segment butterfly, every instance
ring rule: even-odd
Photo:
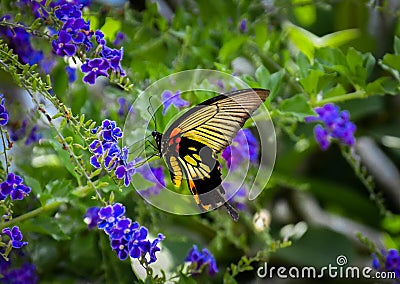
[[[234,221],[240,219],[237,210],[225,199],[225,192],[222,186],[221,171],[220,164],[217,159],[217,154],[231,144],[233,139],[246,121],[265,100],[269,96],[269,91],[264,89],[244,89],[222,94],[205,101],[190,109],[174,121],[163,134],[155,130],[151,133],[155,140],[159,156],[164,158],[170,172],[172,183],[179,188],[184,178],[187,182],[188,186],[198,206],[204,211],[214,209],[223,204]]]

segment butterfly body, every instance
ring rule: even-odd
[[[160,157],[164,157],[170,172],[172,181],[178,188],[184,178],[187,182],[190,190],[196,202],[202,210],[214,209],[224,204],[232,218],[237,221],[239,217],[238,213],[225,199],[225,193],[222,184],[220,164],[217,159],[217,154],[227,147],[248,118],[268,96],[269,91],[261,89],[246,89],[220,95],[205,101],[189,110],[171,124],[164,134],[153,130],[152,135],[155,139]]]

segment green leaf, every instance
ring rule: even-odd
[[[400,215],[392,215],[385,217],[385,218],[382,223],[383,228],[388,231],[394,234],[399,234],[400,232]]]
[[[359,37],[361,33],[358,29],[346,29],[348,30],[343,30],[328,34],[322,37],[317,39],[315,43],[317,47],[339,47],[350,42],[351,41]]]
[[[302,26],[311,26],[316,20],[316,7],[311,1],[309,5],[304,5],[304,1],[302,0],[292,0],[292,3],[294,7],[293,10],[294,15]],[[300,5],[295,5],[297,4],[302,4]]]
[[[299,80],[301,85],[302,85],[306,93],[310,95],[311,97],[315,97],[316,95],[319,91],[318,86],[319,78],[324,75],[324,72],[320,70],[318,70],[312,69],[306,77]]]
[[[265,22],[263,22],[261,21],[254,25],[254,35],[255,33],[254,40],[261,51],[264,51],[264,47],[268,41],[268,30],[266,25]]]
[[[396,36],[395,35],[394,43],[394,47],[395,55],[400,55],[400,38]]]
[[[230,275],[231,274],[226,273],[224,274],[223,283],[226,284],[235,284],[239,283],[235,280],[235,278]]]
[[[270,73],[267,68],[263,65],[259,66],[255,72],[255,77],[259,84],[261,88],[269,88],[268,83],[269,82],[268,78],[270,77]]]
[[[399,91],[400,87],[392,78],[388,77],[380,77],[366,86],[366,92],[369,94],[373,95],[375,94],[384,95],[388,94],[393,95],[397,95]]]
[[[299,122],[300,121],[303,121],[305,116],[313,115],[315,114],[313,110],[309,104],[307,99],[305,95],[303,94],[299,94],[283,101],[278,108],[281,112],[290,114],[297,118]]]
[[[340,84],[339,84],[335,86],[334,87],[329,89],[325,92],[323,96],[324,98],[328,98],[342,95],[346,94],[346,91],[344,87]]]
[[[55,218],[52,216],[39,216],[39,217],[32,219],[29,220],[24,222],[23,225],[24,230],[31,232],[35,232],[48,235],[58,241],[64,240],[68,240],[71,238],[67,235],[66,235]]]
[[[289,38],[298,50],[300,51],[307,56],[310,61],[312,61],[314,56],[314,50],[315,48],[313,42],[315,40],[316,36],[313,34],[304,29],[294,25],[290,23],[286,23],[283,27],[287,34]]]
[[[42,191],[42,189],[39,181],[32,177],[25,175],[24,176],[24,183],[31,188],[32,192],[37,195],[41,193]]]
[[[266,84],[267,88],[270,90],[270,94],[266,101],[270,102],[274,100],[274,99],[277,95],[279,91],[285,71],[283,69],[270,75]]]
[[[299,53],[296,60],[298,68],[299,68],[300,75],[302,78],[307,77],[309,71],[311,67],[310,61],[308,59],[303,53]]]
[[[225,42],[219,52],[219,54],[218,56],[221,62],[226,62],[228,58],[234,54],[241,46],[244,42],[248,40],[249,39],[245,36],[239,35],[230,39],[229,41]]]
[[[399,81],[400,81],[400,55],[386,54],[380,62],[379,60],[379,64],[383,67],[382,68],[388,71]]]

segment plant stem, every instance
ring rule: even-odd
[[[6,172],[8,176],[9,171],[9,167],[8,160],[7,151],[8,147],[5,142],[3,129],[2,127],[0,133],[3,145],[4,150],[5,166]]]
[[[44,212],[50,211],[55,209],[64,202],[60,201],[53,201],[53,202],[26,213],[15,218],[7,222],[0,224],[0,230],[5,229],[3,228],[9,227],[17,223],[30,219],[39,215]]]
[[[323,99],[314,103],[313,106],[313,107],[317,106],[321,106],[326,104],[329,103],[334,103],[341,102],[354,99],[359,99],[368,97],[368,95],[365,90],[358,90],[354,92],[342,95],[329,98]]]

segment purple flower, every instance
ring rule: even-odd
[[[98,213],[99,219],[98,227],[99,229],[103,229],[108,235],[110,235],[114,226],[118,221],[118,218],[122,216],[125,212],[125,207],[120,203],[115,203],[115,204],[111,206],[111,205],[101,208]]]
[[[0,101],[1,99],[0,108],[0,125],[3,126],[7,124],[9,116],[7,111],[4,105],[5,101],[4,97],[3,99],[3,94],[0,94]]]
[[[36,143],[41,137],[42,139],[42,135],[41,133],[37,133],[37,129],[38,129],[37,125],[34,125],[31,130],[26,140],[25,141],[25,145],[29,145],[33,143]]]
[[[10,48],[17,54],[19,59],[22,63],[31,65],[35,64],[39,64],[43,57],[43,52],[33,49],[31,42],[31,35],[24,28],[16,27],[11,30],[7,27],[0,27],[0,36],[3,36],[7,42]]]
[[[117,127],[115,121],[110,121],[112,120],[105,119],[102,123],[102,127],[101,134],[104,140],[108,142],[117,142],[119,138],[121,138],[123,134],[121,128]]]
[[[355,124],[350,121],[350,115],[348,111],[340,111],[339,107],[330,103],[315,109],[317,116],[310,116],[305,118],[305,123],[314,122],[318,122],[323,123],[315,126],[314,131],[315,139],[319,144],[322,150],[326,150],[330,145],[332,138],[337,140],[344,145],[353,146],[355,142],[354,131],[355,133],[356,128]]]
[[[96,168],[100,168],[101,167],[101,163],[100,162],[104,153],[103,143],[99,140],[94,140],[89,146],[89,150],[94,154],[90,159],[90,163]]]
[[[115,240],[123,238],[124,238],[128,240],[130,239],[129,233],[130,234],[132,230],[136,229],[139,227],[137,222],[133,223],[132,223],[131,219],[123,217],[122,215],[115,224],[109,236],[111,240]]]
[[[390,249],[387,251],[383,250],[385,251],[382,252],[384,260],[384,264],[383,262],[382,264],[374,253],[373,258],[372,266],[379,271],[392,272],[394,272],[397,280],[397,283],[399,283],[400,275],[400,255],[398,250],[394,249]]]
[[[123,57],[123,50],[122,46],[120,50],[110,48],[106,46],[104,46],[101,52],[102,58],[107,60],[110,64],[110,68],[112,69],[123,76],[126,75],[124,70],[123,70],[121,66],[121,62]]]
[[[123,239],[112,239],[111,242],[111,247],[117,254],[120,260],[124,260],[128,257],[129,253],[128,246],[128,242],[127,240],[122,238]]]
[[[142,167],[144,166],[137,168],[136,171],[143,176],[143,178],[153,183],[153,186],[150,187],[145,190],[141,190],[140,193],[143,196],[157,195],[160,191],[161,190],[165,188],[165,178],[164,174],[163,169],[162,167]]]
[[[119,107],[118,112],[119,117],[122,118],[125,116],[128,111],[128,108],[127,101],[124,97],[120,97],[118,100]]]
[[[113,43],[114,46],[118,46],[122,44],[122,40],[123,42],[125,38],[125,34],[123,32],[119,31],[118,31],[115,37],[115,39]]]
[[[88,208],[84,216],[84,221],[88,226],[89,229],[93,229],[93,228],[97,227],[98,224],[100,219],[98,214],[100,209],[99,207],[90,207],[92,208]]]
[[[150,241],[142,242],[142,251],[143,251],[149,255],[149,261],[148,263],[150,264],[156,261],[157,259],[155,253],[161,250],[159,246],[158,245],[161,241],[165,239],[165,236],[162,234],[158,234],[158,237],[154,240],[151,243]]]
[[[12,141],[16,141],[20,140],[24,135],[25,137],[27,125],[28,124],[28,120],[26,119],[25,118],[22,122],[21,126],[18,121],[18,123],[16,127],[12,126],[10,136]]]
[[[75,55],[77,49],[76,45],[72,42],[72,36],[66,32],[62,30],[61,30],[58,35],[58,39],[52,41],[52,46],[53,50],[57,55],[62,56],[71,56]]]
[[[100,208],[98,215],[101,221],[98,224],[99,229],[103,229],[109,237],[110,239],[111,248],[115,251],[120,259],[124,260],[129,256],[132,258],[138,258],[142,257],[145,258],[149,254],[149,260],[145,259],[149,264],[155,262],[157,259],[155,253],[161,249],[158,245],[165,237],[160,233],[155,240],[151,241],[148,238],[148,228],[141,226],[136,222],[133,222],[125,216],[125,207],[119,203],[115,204]]]
[[[222,157],[226,160],[228,168],[232,169],[236,169],[242,162],[247,161],[253,164],[256,164],[258,160],[259,150],[259,144],[257,140],[249,129],[241,129],[233,140],[231,145],[224,149],[222,153]]]
[[[31,189],[23,184],[23,180],[20,176],[16,175],[13,173],[9,173],[6,180],[1,183],[0,186],[0,199],[4,200],[8,195],[10,195],[12,200],[21,200],[27,195],[30,193]]]
[[[189,252],[186,258],[185,259],[186,262],[191,262],[191,264],[194,270],[192,273],[196,274],[200,273],[206,266],[208,268],[208,272],[210,276],[215,275],[218,271],[218,270],[214,256],[205,248],[200,252],[195,244],[192,248]]]
[[[163,110],[162,114],[165,115],[168,108],[172,105],[173,105],[178,109],[182,107],[188,106],[189,104],[188,102],[184,100],[180,97],[181,93],[180,91],[175,92],[175,94],[168,90],[165,90],[162,94],[162,99],[164,107]]]
[[[4,276],[2,283],[11,283],[20,284],[24,283],[29,284],[33,284],[37,283],[38,278],[35,265],[29,263],[25,263],[19,268],[15,268],[5,273]]]
[[[20,248],[28,244],[28,242],[22,242],[23,236],[18,226],[14,226],[12,229],[8,228],[4,228],[2,231],[2,233],[7,235],[10,239],[11,244],[13,248]]]
[[[65,69],[66,72],[68,77],[68,81],[69,83],[73,83],[76,79],[76,68],[73,68],[69,66],[66,66]]]
[[[127,188],[131,182],[132,178],[131,177],[136,171],[134,167],[135,163],[134,162],[130,162],[125,165],[121,165],[116,168],[115,172],[114,172],[116,177],[119,179],[124,179],[124,184]]]
[[[59,8],[55,10],[55,16],[62,21],[64,21],[64,22],[71,18],[81,18],[82,16],[81,8],[80,7],[76,5],[72,5],[71,3],[67,3],[57,7]]]
[[[96,58],[92,60],[87,59],[85,63],[81,65],[81,69],[83,73],[87,73],[83,78],[83,82],[90,84],[94,84],[96,79],[97,78],[101,76],[108,77],[108,75],[107,70],[108,70],[110,66],[108,61],[104,59]]]
[[[240,30],[244,33],[248,32],[247,31],[247,18],[246,20],[245,18],[241,20],[240,25]]]
[[[232,205],[236,208],[241,211],[244,211],[246,208],[246,199],[247,189],[244,187],[240,187],[238,191],[233,195],[229,201],[231,201]],[[225,183],[223,184],[224,188],[226,189],[230,186]]]
[[[97,30],[96,32],[95,30],[95,34],[96,42],[100,45],[105,45],[106,43],[105,37],[104,33],[99,30]]]

